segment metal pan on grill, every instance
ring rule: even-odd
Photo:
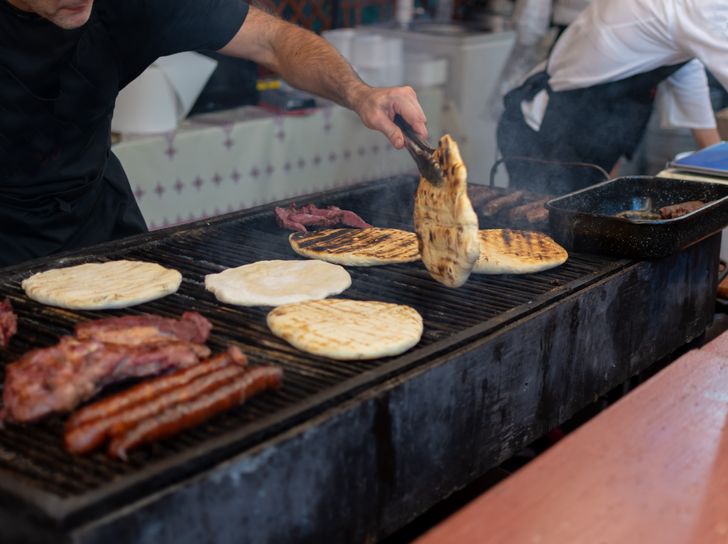
[[[719,232],[728,225],[728,184],[645,176],[616,178],[563,196],[547,202],[551,233],[558,242],[573,251],[641,259],[665,257],[681,250],[696,242]],[[659,209],[693,201],[704,203],[696,209],[678,217],[665,219],[659,218]]]

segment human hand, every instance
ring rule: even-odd
[[[358,93],[353,101],[352,106],[361,119],[365,126],[384,133],[395,148],[400,150],[405,144],[403,132],[393,123],[394,114],[400,114],[411,126],[416,134],[425,140],[428,135],[426,124],[426,117],[417,99],[415,91],[410,86],[381,88],[364,86]]]

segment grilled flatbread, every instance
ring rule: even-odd
[[[121,260],[101,263],[88,263],[71,267],[54,269],[35,274],[21,282],[26,295],[32,299],[44,304],[70,309],[99,310],[129,307],[166,296],[177,291],[182,279],[181,273],[175,270],[165,268],[155,263],[136,261]]]
[[[438,187],[421,177],[415,200],[414,222],[422,260],[433,278],[449,287],[459,287],[466,282],[480,253],[478,234],[478,220],[467,194],[467,172],[456,143],[449,135],[445,135],[440,140],[434,156],[443,171],[444,183]]]
[[[521,231],[506,229],[489,229],[479,231],[481,254],[473,269],[473,273],[492,274],[523,274],[539,272],[559,266],[568,259],[568,252],[547,235],[537,232]]]
[[[258,262],[226,270],[220,273],[207,275],[205,279],[205,288],[215,294],[218,301],[243,306],[271,306],[322,299],[342,292],[351,286],[351,276],[343,267],[321,261],[301,260],[271,260]]]
[[[328,229],[313,232],[290,234],[289,241],[294,251],[302,256],[347,266],[370,266],[412,262],[420,259],[416,236],[414,233],[396,229],[371,227],[362,229],[354,228]]]
[[[268,313],[267,323],[273,333],[298,349],[312,354],[339,360],[363,360],[398,355],[408,350],[418,343],[423,331],[422,318],[416,310],[407,306],[380,302],[329,299],[281,306]]]

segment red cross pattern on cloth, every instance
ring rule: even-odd
[[[178,194],[181,194],[185,187],[185,184],[178,178],[175,182],[175,183],[173,187]]]
[[[167,147],[165,153],[169,158],[172,161],[177,153],[177,150],[174,145],[175,138],[177,133],[172,132],[165,134],[165,139],[167,143]]]
[[[193,184],[193,186],[199,191],[204,183],[204,180],[199,176],[198,176],[194,179]]]
[[[134,192],[135,197],[137,201],[141,201],[143,197],[146,193],[142,187],[140,186],[136,186],[136,188]]]
[[[234,125],[228,124],[222,127],[225,134],[225,138],[223,144],[228,151],[231,150],[235,143],[231,136]]]
[[[233,182],[237,184],[240,180],[242,176],[241,175],[238,171],[237,169],[234,169],[230,176],[233,181]]]
[[[165,187],[160,183],[162,182],[158,182],[154,190],[155,193],[161,198],[165,192],[166,191]]]

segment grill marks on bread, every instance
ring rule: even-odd
[[[289,241],[294,251],[303,256],[322,260],[337,264],[352,266],[369,266],[412,262],[419,259],[419,252],[415,233],[394,229],[373,227],[362,229],[344,228],[323,230],[305,233],[294,233],[290,235]]]
[[[467,172],[456,143],[449,135],[445,135],[440,140],[434,156],[443,171],[444,183],[436,187],[422,177],[416,193],[415,202],[414,221],[422,260],[433,278],[449,287],[459,287],[465,283],[480,253],[478,234],[478,220],[467,194]]]
[[[563,264],[568,258],[568,254],[565,249],[544,233],[506,229],[487,229],[479,232],[481,254],[473,269],[474,273],[495,274],[520,274],[540,272]]]
[[[361,360],[398,355],[419,343],[423,329],[423,321],[418,312],[411,307],[383,302],[329,299],[281,306],[268,313],[267,323],[273,333],[300,350],[320,356],[341,360]]]

